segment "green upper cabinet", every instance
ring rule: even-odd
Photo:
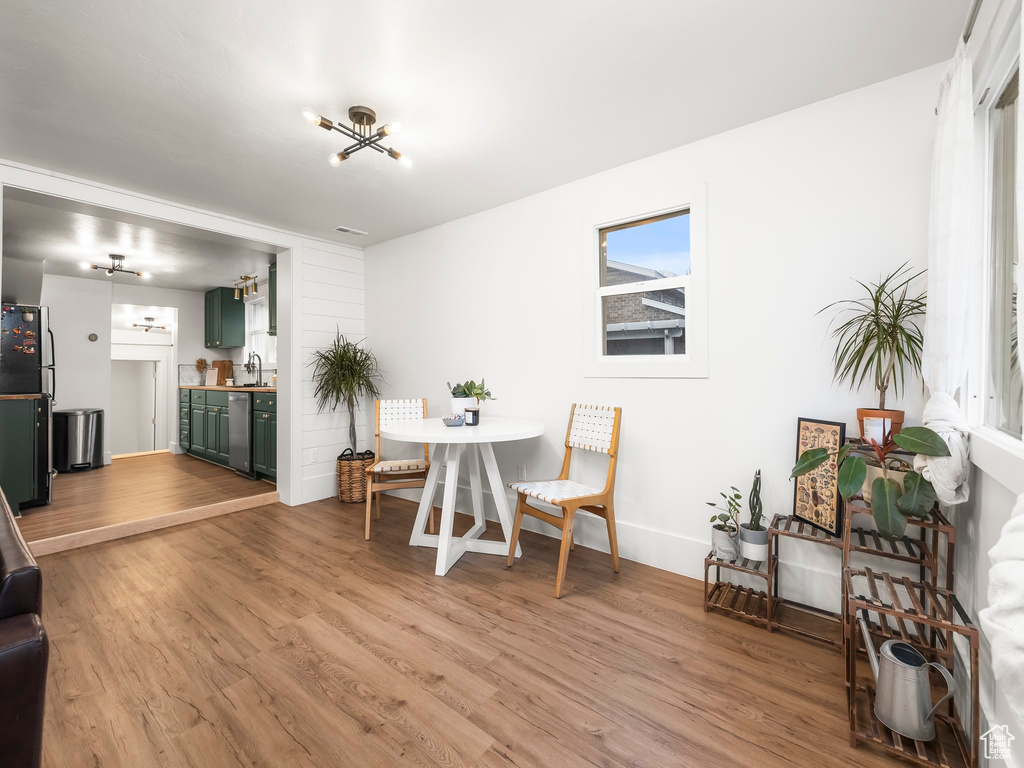
[[[269,320],[268,325],[268,335],[277,336],[277,266],[276,262],[269,266],[269,284],[268,307]]]
[[[221,287],[210,290],[205,295],[205,347],[210,348],[230,348],[245,347],[245,309],[243,300],[234,298],[234,289]]]

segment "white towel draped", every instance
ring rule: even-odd
[[[942,437],[950,451],[950,457],[932,457],[917,455],[914,462],[915,469],[932,483],[940,502],[950,505],[961,504],[969,499],[969,428],[960,408],[951,396],[943,392],[935,392],[923,410],[923,422]]]
[[[1024,493],[1017,500],[1012,517],[1004,526],[999,541],[988,553],[992,566],[989,572],[989,605],[979,613],[980,626],[991,645],[991,662],[995,678],[1017,720],[1017,727],[1011,730],[1024,735]]]

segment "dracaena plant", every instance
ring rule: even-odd
[[[915,375],[920,373],[922,361],[923,335],[917,323],[924,316],[926,308],[926,294],[909,294],[911,284],[924,272],[913,273],[905,263],[878,283],[867,284],[857,281],[867,294],[863,298],[835,302],[823,308],[819,313],[835,309],[843,321],[831,332],[837,344],[833,358],[834,378],[837,383],[849,383],[854,390],[859,389],[869,378],[878,393],[880,411],[884,410],[887,392],[891,385],[897,397],[905,384],[907,374]]]
[[[483,378],[480,383],[476,383],[473,379],[463,383],[458,383],[453,386],[449,381],[447,384],[453,398],[475,398],[478,404],[479,403],[489,399],[495,399],[485,385]]]
[[[325,349],[315,350],[312,357],[314,393],[319,413],[329,409],[334,411],[341,403],[346,406],[349,416],[349,442],[354,453],[357,449],[357,438],[355,410],[360,398],[379,398],[379,385],[382,379],[377,360],[373,352],[361,346],[359,342],[350,342],[339,331],[333,343]]]
[[[711,516],[710,522],[716,523],[716,527],[728,533],[730,537],[735,537],[739,530],[739,515],[742,508],[741,500],[742,496],[736,487],[731,487],[732,494],[720,493],[723,502],[706,502],[706,504],[720,511]]]
[[[895,541],[903,537],[909,517],[925,519],[937,499],[933,485],[919,473],[912,471],[906,472],[902,490],[896,481],[889,477],[886,458],[897,446],[912,453],[929,456],[950,456],[949,449],[941,437],[932,430],[925,427],[909,427],[894,435],[886,435],[881,446],[872,438],[871,449],[882,471],[882,476],[875,478],[872,484],[871,510],[880,535],[889,540]],[[835,456],[838,467],[838,491],[845,500],[861,493],[867,474],[867,462],[865,457],[852,452],[853,444],[846,444],[833,453],[823,447],[810,449],[801,454],[791,474],[793,478],[809,473]]]

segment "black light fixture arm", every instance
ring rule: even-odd
[[[311,124],[329,131],[337,131],[355,142],[329,157],[331,165],[338,166],[355,152],[365,148],[369,148],[399,161],[406,166],[410,164],[409,158],[391,147],[380,146],[384,139],[400,130],[400,123],[386,124],[375,131],[373,127],[376,122],[376,113],[366,106],[354,106],[349,109],[349,117],[352,122],[352,127],[329,120],[308,108],[303,110],[303,118]]]

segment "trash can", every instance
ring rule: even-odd
[[[59,474],[102,467],[103,423],[103,409],[69,409],[53,411],[53,467]]]

